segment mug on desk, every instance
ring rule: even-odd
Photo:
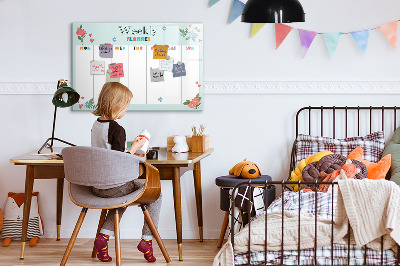
[[[153,149],[149,150],[149,151],[146,156],[147,159],[154,159],[154,160],[158,159],[158,150],[151,150]]]

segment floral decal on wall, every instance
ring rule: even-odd
[[[186,100],[183,104],[188,106],[189,108],[194,109],[198,109],[198,108],[201,104],[201,98],[198,93],[192,100]]]
[[[179,29],[181,36],[186,40],[193,39],[191,40],[196,41],[196,38],[198,38],[198,32],[200,32],[200,29],[196,27],[190,27],[193,25],[189,25],[189,29],[187,28],[183,29]]]
[[[82,26],[81,24],[79,28],[77,28],[76,34],[78,38],[81,42],[83,45],[83,41],[86,36],[87,32],[82,28]]]

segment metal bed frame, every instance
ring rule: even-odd
[[[302,107],[296,114],[296,139],[299,134],[299,126],[300,114],[304,111],[308,111],[308,134],[311,135],[312,128],[311,123],[311,114],[314,109],[320,112],[320,136],[324,136],[324,110],[331,110],[332,116],[333,139],[336,137],[336,112],[344,112],[344,121],[340,122],[344,123],[345,137],[348,137],[348,127],[349,123],[348,118],[350,112],[356,112],[357,118],[357,136],[360,136],[360,113],[365,111],[369,112],[369,130],[372,134],[373,117],[373,113],[381,111],[381,130],[384,131],[385,127],[385,114],[387,110],[393,112],[393,119],[394,131],[396,128],[397,112],[400,108],[396,107],[371,107],[373,106],[365,107],[347,107],[338,107],[334,106],[330,107]],[[235,195],[236,190],[240,187],[247,186],[263,188],[265,192],[266,198],[268,198],[268,187],[272,185],[281,186],[282,194],[287,190],[291,190],[289,186],[293,184],[298,185],[304,184],[309,185],[315,185],[314,191],[317,192],[318,186],[326,184],[332,185],[332,189],[338,184],[336,181],[328,182],[321,182],[317,181],[313,182],[291,181],[253,181],[251,180],[243,182],[235,186],[231,195]],[[267,207],[267,201],[265,201],[265,238],[264,261],[258,265],[272,265],[267,263],[267,234],[268,230]],[[231,230],[230,234],[232,247],[234,248],[234,219],[235,215],[234,200],[232,196],[231,205]],[[332,230],[331,245],[331,260],[333,265],[334,261],[333,238],[333,230],[334,218],[333,214],[334,208],[334,193],[332,193],[332,217],[331,226]],[[315,231],[313,264],[306,265],[318,265],[316,253],[317,245],[317,215],[315,215]],[[249,239],[247,251],[247,265],[251,265],[251,251],[250,247],[251,239],[251,220],[250,218],[248,223],[249,231]],[[284,258],[283,254],[284,248],[284,218],[282,215],[282,232],[280,256],[280,265],[284,265],[283,262]],[[289,177],[291,171],[296,168],[295,161],[296,156],[295,152],[296,140],[293,145],[291,156]],[[349,223],[347,238],[347,265],[350,265],[350,225]],[[301,252],[300,245],[301,240],[300,233],[300,229],[298,233],[297,265],[305,265],[300,263],[300,256]],[[384,265],[383,256],[383,235],[381,238],[381,248],[380,265]],[[395,265],[400,265],[400,246],[397,245],[398,251]],[[367,265],[367,261],[366,246],[363,246],[364,252],[364,261],[363,265]],[[317,213],[317,201],[318,203],[317,193],[315,193],[315,213]],[[300,228],[300,203],[298,212],[299,216],[298,225]],[[284,197],[282,197],[282,212],[284,212]],[[253,191],[250,188],[250,198],[252,198]],[[299,202],[301,202],[301,193],[299,189]]]

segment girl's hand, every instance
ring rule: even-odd
[[[131,154],[135,154],[136,152],[137,151],[144,145],[147,140],[144,138],[142,138],[136,137],[134,141],[132,142],[131,147],[129,150],[129,151]]]

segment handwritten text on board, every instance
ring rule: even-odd
[[[170,73],[173,69],[173,65],[174,59],[172,58],[168,59],[163,59],[159,60],[159,69],[161,70],[170,71]]]
[[[100,44],[99,47],[99,56],[102,58],[113,58],[113,45],[111,44],[107,44],[107,43],[105,44]]]
[[[114,64],[109,64],[109,69],[111,70],[110,77],[111,78],[124,77],[123,67],[123,63],[112,63]]]
[[[168,54],[168,45],[155,45],[153,51],[153,59],[165,59]]]
[[[157,82],[164,81],[164,70],[156,69],[150,69],[150,72],[151,82]]]
[[[93,75],[104,75],[105,73],[105,62],[103,61],[92,60],[91,62],[90,60],[90,74]]]
[[[176,77],[186,76],[186,72],[185,65],[183,62],[181,65],[175,64],[173,66],[173,75],[174,79]]]

